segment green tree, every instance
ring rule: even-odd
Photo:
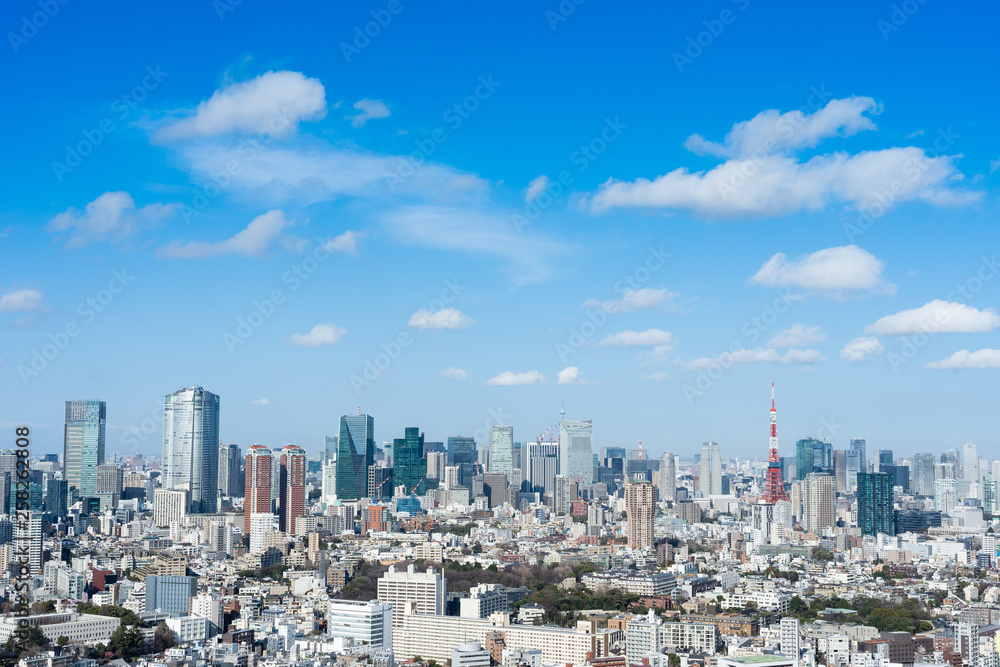
[[[165,622],[161,622],[155,629],[153,641],[153,648],[154,652],[159,653],[176,645],[176,639],[172,630],[167,626]]]
[[[57,645],[61,647],[66,646],[69,642],[69,641],[68,637],[61,635],[57,638]]]
[[[124,659],[129,660],[140,655],[143,641],[141,633],[138,628],[133,625],[132,626],[120,625],[111,638],[108,645],[108,649]]]

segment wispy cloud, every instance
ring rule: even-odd
[[[41,291],[32,289],[18,289],[6,293],[0,296],[0,313],[32,311],[42,310],[44,307],[43,301],[44,295]]]
[[[571,366],[559,371],[557,378],[557,385],[579,385],[592,384],[584,379],[579,368],[575,366]]]
[[[975,351],[963,350],[956,352],[947,358],[939,361],[926,364],[927,369],[947,370],[1000,368],[1000,349],[991,349],[987,348]]]
[[[454,308],[449,307],[433,312],[426,308],[418,311],[410,318],[407,326],[420,329],[460,329],[470,327],[475,321]]]
[[[263,255],[281,240],[283,230],[292,224],[281,210],[272,210],[255,218],[247,227],[228,239],[214,242],[193,241],[185,243],[175,242],[162,247],[156,251],[159,256],[184,259],[199,258],[204,259],[223,256],[234,255],[245,257],[258,257]]]
[[[994,309],[979,310],[966,304],[941,300],[934,300],[918,308],[901,311],[895,314],[882,317],[874,323],[865,327],[865,333],[888,335],[906,335],[923,332],[972,333],[988,332],[1000,327],[1000,317]]]
[[[47,231],[59,233],[67,248],[80,248],[94,242],[109,242],[116,243],[125,241],[140,231],[154,227],[177,210],[177,205],[157,203],[137,208],[133,199],[127,192],[121,191],[105,192],[88,204],[82,213],[73,208],[57,215],[47,224]]]
[[[820,326],[806,327],[801,324],[794,324],[789,328],[773,336],[768,342],[767,346],[774,348],[781,348],[804,347],[825,341],[826,337]]]
[[[452,366],[439,372],[442,378],[465,380],[469,376],[466,370]]]
[[[315,325],[307,334],[296,333],[289,337],[289,342],[294,345],[306,347],[319,347],[331,345],[340,340],[347,332],[345,328],[328,323]]]
[[[530,370],[530,371],[519,373],[508,371],[503,372],[488,380],[486,384],[494,386],[510,386],[529,385],[545,381],[545,377],[537,370]]]
[[[630,288],[623,290],[621,298],[613,300],[603,301],[588,299],[582,304],[582,308],[589,309],[599,309],[609,313],[623,313],[660,306],[671,303],[679,294],[670,291],[666,288],[653,288],[647,287],[636,290]]]
[[[249,402],[251,406],[269,406],[269,399],[265,397],[265,398],[256,399]]]
[[[738,364],[759,363],[773,363],[787,365],[802,365],[815,364],[826,359],[819,351],[810,349],[789,349],[783,354],[773,348],[757,348],[755,349],[740,349],[731,353],[724,353],[716,357],[702,357],[686,362],[678,361],[674,363],[689,371],[702,371],[718,366],[727,367]]]
[[[886,350],[877,337],[857,337],[848,343],[840,352],[840,358],[853,363],[859,363],[880,355]]]
[[[354,127],[359,128],[363,127],[367,121],[374,119],[382,119],[390,116],[390,111],[389,107],[379,100],[367,99],[362,99],[353,105],[354,109],[359,110],[359,113],[355,115],[348,115],[346,118],[350,119]]]

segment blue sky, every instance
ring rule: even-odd
[[[222,396],[222,438],[242,445],[295,443],[314,453],[356,405],[374,415],[380,442],[418,425],[431,440],[484,431],[499,419],[514,425],[516,441],[532,439],[555,421],[564,396],[568,417],[595,419],[595,445],[625,445],[691,455],[704,440],[718,440],[724,455],[765,456],[769,381],[778,383],[779,439],[786,454],[797,437],[821,436],[844,448],[849,437],[867,437],[869,450],[940,451],[975,441],[984,456],[996,457],[995,389],[1000,371],[995,171],[1000,159],[992,78],[1000,52],[990,46],[996,10],[976,6],[977,20],[954,5],[849,2],[834,7],[774,7],[748,0],[625,9],[592,2],[574,3],[302,3],[292,10],[254,1],[163,5],[10,2],[2,8],[5,153],[0,220],[0,372],[6,408],[0,422],[34,424],[38,451],[61,451],[62,401],[93,396],[108,401],[109,452],[159,454],[162,395],[196,383]]]

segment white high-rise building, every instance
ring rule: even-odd
[[[279,519],[278,515],[271,513],[253,513],[251,516],[251,522],[250,543],[249,552],[252,554],[262,553],[265,549],[267,533],[274,531],[279,531]]]
[[[668,452],[662,455],[660,460],[659,477],[659,484],[660,500],[676,502],[676,463],[674,455]]]
[[[787,617],[781,619],[779,626],[779,638],[780,644],[779,649],[782,655],[797,662],[799,658],[800,644],[799,623],[798,619]]]
[[[963,456],[962,460],[963,464],[962,471],[963,471],[962,478],[966,480],[975,481],[979,481],[980,477],[979,470],[979,461],[976,444],[972,443],[966,443],[963,447]]]
[[[357,642],[366,644],[374,650],[392,648],[392,605],[375,600],[367,602],[344,600],[330,600],[327,606],[326,618],[327,622],[327,634],[336,637],[352,638]]]
[[[570,479],[575,482],[588,486],[593,482],[593,420],[577,421],[568,420],[563,417],[560,421],[560,439],[559,443],[560,455],[559,474]]]
[[[153,503],[154,507],[153,515],[155,527],[168,527],[172,523],[182,521],[186,515],[187,499],[187,491],[181,490],[171,490],[160,488],[154,491]]]
[[[170,490],[188,490],[188,513],[215,513],[218,508],[218,461],[220,444],[219,431],[219,397],[199,387],[191,386],[166,396],[164,400],[163,435],[163,488]]]
[[[707,442],[702,445],[699,467],[699,488],[703,497],[722,495],[722,472],[721,459],[718,442]]]
[[[404,571],[393,565],[378,581],[377,590],[378,601],[392,605],[394,624],[398,625],[403,614],[405,603],[409,601],[416,603],[416,614],[444,615],[447,581],[442,572],[430,567],[424,572],[417,572],[414,565],[410,564]]]
[[[822,473],[808,473],[802,483],[802,492],[803,515],[802,526],[805,531],[820,534],[823,528],[834,526],[835,520],[835,479],[833,475]]]
[[[30,575],[42,574],[42,512],[31,511],[27,522],[19,520],[15,522],[14,533],[14,542],[23,561],[23,551],[27,551],[27,558]]]
[[[208,620],[208,638],[212,637],[220,633],[225,629],[223,626],[224,622],[221,596],[216,593],[209,592],[202,593],[192,598],[191,603],[191,615],[199,616]]]
[[[947,513],[951,511],[958,503],[958,481],[954,479],[938,479],[934,481],[934,496],[935,510]]]
[[[491,425],[488,464],[488,472],[504,473],[509,481],[513,480],[514,465],[513,444],[513,426],[500,425]]]

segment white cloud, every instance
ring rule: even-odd
[[[989,332],[1000,326],[1000,315],[992,308],[980,310],[965,304],[940,300],[934,300],[918,308],[907,310],[880,318],[875,323],[865,327],[865,333],[889,335],[905,335],[923,332],[971,333]]]
[[[849,136],[863,130],[875,130],[875,124],[864,114],[878,110],[878,106],[871,97],[852,97],[845,99],[834,99],[829,101],[826,106],[808,115],[799,110],[783,113],[774,109],[763,111],[752,119],[734,124],[722,144],[708,141],[697,134],[691,135],[685,142],[685,148],[699,155],[711,155],[719,157],[740,157],[753,155],[760,152],[769,153],[815,147],[821,140],[836,136]]]
[[[840,352],[840,358],[855,363],[861,362],[884,353],[885,349],[884,345],[875,337],[857,337],[848,343]]]
[[[826,359],[818,350],[789,348],[783,355],[773,348],[757,348],[755,349],[740,349],[731,353],[724,353],[716,357],[706,357],[698,358],[688,362],[674,362],[689,371],[704,371],[716,366],[727,368],[737,364],[754,363],[774,363],[787,365],[814,364]]]
[[[665,288],[653,288],[648,287],[637,290],[629,288],[624,291],[620,299],[605,301],[600,301],[593,299],[588,299],[582,304],[582,308],[591,309],[600,309],[608,313],[622,313],[659,306],[665,302],[670,302],[678,296],[678,292],[672,292]]]
[[[348,332],[344,328],[328,323],[315,325],[307,334],[296,333],[289,337],[289,342],[296,346],[313,347],[320,347],[330,345],[335,343],[343,337]]]
[[[591,384],[583,378],[579,368],[575,366],[570,366],[558,372],[557,385],[580,385]]]
[[[0,313],[31,311],[39,310],[43,309],[43,300],[44,296],[42,292],[34,289],[19,289],[7,293],[0,296]]]
[[[208,258],[231,255],[246,257],[258,257],[263,255],[280,240],[282,231],[292,223],[285,218],[282,210],[271,210],[255,218],[247,227],[228,239],[215,242],[192,241],[187,243],[174,242],[158,249],[157,255],[174,258]]]
[[[826,337],[820,326],[806,327],[801,324],[794,324],[789,328],[773,336],[769,341],[766,347],[777,348],[782,348],[803,347],[825,341]]]
[[[156,203],[137,209],[134,200],[126,191],[108,191],[87,204],[82,214],[72,207],[54,217],[45,228],[51,232],[69,232],[66,242],[67,247],[82,247],[97,241],[118,242],[125,240],[140,230],[153,227],[176,210],[177,205]]]
[[[443,370],[440,373],[441,377],[452,379],[456,379],[463,380],[467,379],[468,375],[467,371],[453,366]]]
[[[972,352],[968,350],[960,350],[943,360],[926,364],[927,369],[946,370],[1000,368],[1000,349],[991,349],[987,348]]]
[[[523,373],[515,373],[510,371],[506,371],[501,373],[487,381],[486,385],[501,386],[509,386],[528,385],[546,381],[545,378],[538,370],[531,370]]]
[[[778,253],[762,265],[759,271],[749,279],[749,283],[777,287],[796,287],[842,297],[852,292],[871,291],[882,293],[893,293],[896,287],[884,281],[882,275],[883,263],[873,255],[854,245],[822,249],[791,261],[785,253]]]
[[[251,400],[249,405],[256,406],[269,406],[269,399],[265,397],[260,399]]]
[[[640,332],[629,330],[607,336],[601,342],[602,346],[623,347],[652,346],[659,346],[670,345],[672,341],[672,333],[660,329],[652,328]]]
[[[299,72],[283,71],[270,71],[246,82],[234,83],[216,91],[211,98],[200,103],[190,116],[170,122],[154,132],[154,139],[166,142],[221,135],[235,132],[249,134],[265,133],[282,135],[294,132],[299,122],[319,120],[326,116],[325,89],[318,79],[308,78]]]
[[[358,114],[345,117],[352,121],[352,125],[357,128],[363,127],[368,120],[385,118],[390,116],[390,110],[381,100],[363,99],[353,105],[354,109],[359,110]]]
[[[1000,167],[1000,158],[990,161],[990,172],[991,174],[997,171]]]
[[[356,253],[358,244],[361,238],[365,236],[365,232],[360,232],[353,230],[348,230],[343,233],[331,239],[323,246],[325,250],[335,252]]]
[[[525,201],[529,203],[531,202],[544,192],[550,183],[550,179],[544,174],[537,177],[530,182],[525,194]]]
[[[641,380],[663,381],[669,377],[669,373],[662,371],[658,371],[642,377]]]
[[[871,98],[858,97],[832,101],[811,116],[795,111],[783,114],[773,109],[763,112],[751,120],[735,124],[722,143],[710,142],[694,134],[684,144],[692,152],[724,158],[722,163],[706,171],[691,172],[683,166],[653,179],[642,178],[629,182],[609,178],[590,199],[591,209],[598,212],[617,207],[647,207],[690,210],[706,217],[764,216],[788,215],[802,211],[816,211],[835,203],[858,209],[882,205],[880,192],[894,192],[891,204],[917,200],[938,205],[963,205],[980,200],[983,193],[957,189],[954,184],[963,178],[950,155],[930,155],[918,147],[895,147],[852,154],[841,152],[817,155],[803,162],[794,154],[831,136],[844,136],[875,127],[865,113],[876,109]]]
[[[421,309],[410,318],[407,326],[422,329],[461,329],[473,325],[475,321],[454,308],[448,307],[433,313],[428,309]]]

